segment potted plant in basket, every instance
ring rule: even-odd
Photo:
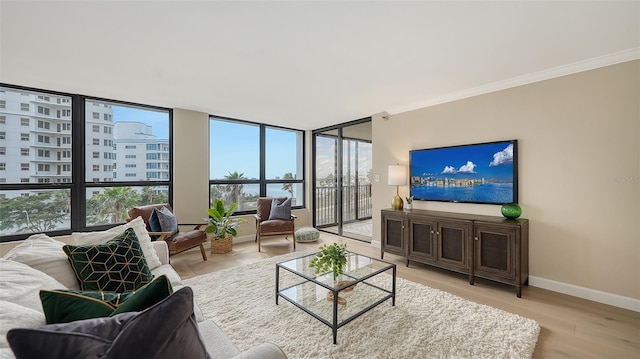
[[[231,216],[237,207],[238,203],[232,203],[227,210],[222,199],[216,199],[212,208],[208,209],[208,217],[205,232],[212,234],[211,241],[211,253],[216,254],[229,253],[232,249],[233,238],[238,234],[236,229],[240,224],[245,222],[244,218],[231,218]]]

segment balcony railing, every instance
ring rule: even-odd
[[[371,218],[372,212],[370,185],[351,185],[342,187],[343,204],[342,209],[343,223],[353,221]],[[316,215],[316,226],[332,226],[337,225],[337,218],[336,203],[337,199],[336,192],[337,187],[316,187],[315,199]]]

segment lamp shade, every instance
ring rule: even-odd
[[[406,166],[402,165],[388,165],[388,185],[394,185],[398,186],[406,184],[407,180]]]

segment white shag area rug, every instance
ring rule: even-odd
[[[401,278],[397,278],[396,305],[392,307],[390,299],[337,330],[337,345],[333,344],[332,329],[282,298],[275,305],[275,263],[302,256],[306,253],[300,251],[237,267],[223,270],[185,280],[185,284],[193,288],[196,300],[203,312],[205,318],[214,320],[233,342],[242,350],[264,342],[271,342],[280,346],[290,358],[530,358],[533,353],[541,327],[535,321],[491,307],[475,303],[445,292],[424,286]],[[357,288],[347,295],[354,296],[359,292]]]

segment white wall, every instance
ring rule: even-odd
[[[387,166],[396,162],[408,164],[408,151],[415,149],[513,139],[519,139],[519,196],[524,218],[530,219],[530,272],[533,285],[563,288],[576,287],[593,295],[600,294],[640,308],[640,187],[640,61],[633,61],[453,102],[394,115],[385,121],[380,114],[373,116],[373,140],[374,174],[380,175],[381,181],[373,186],[374,213],[389,206],[396,188],[386,185]],[[500,206],[416,201],[414,208],[481,214],[500,215]],[[376,241],[380,241],[380,217],[374,214],[374,235]],[[408,195],[408,186],[401,189],[401,197]]]

